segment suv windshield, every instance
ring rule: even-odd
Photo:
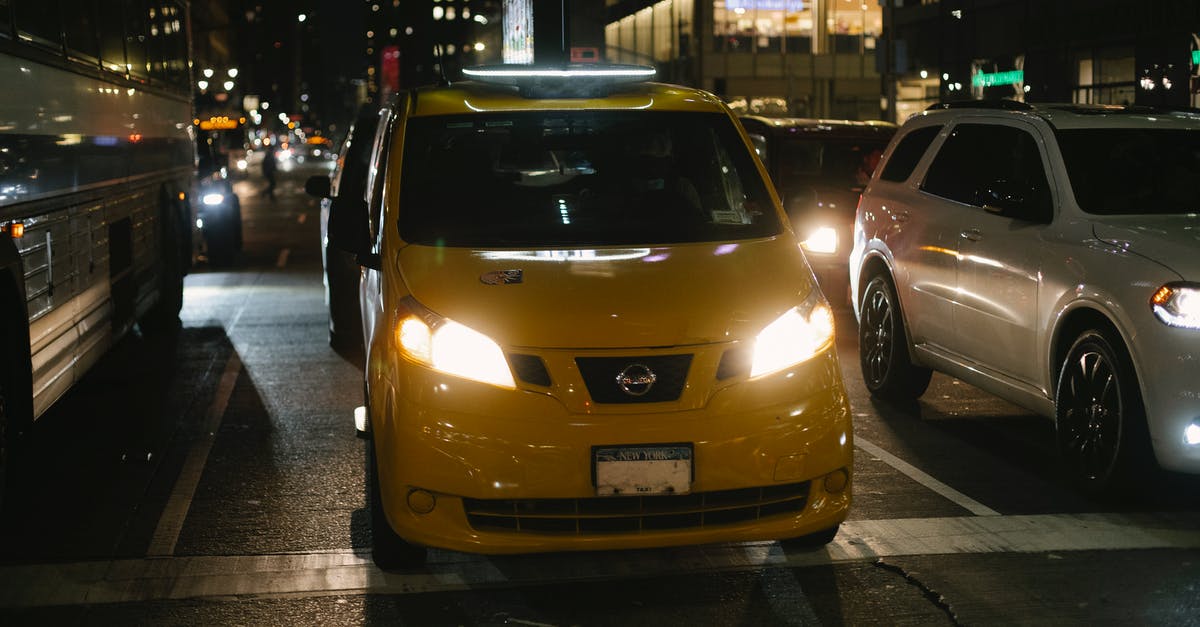
[[[1108,215],[1131,214],[1175,214],[1200,212],[1200,130],[1164,129],[1076,129],[1058,131],[1060,146],[1077,203],[1085,212]]]
[[[493,247],[555,245],[620,245],[719,241],[777,235],[782,229],[763,182],[735,126],[723,115],[675,112],[551,111],[411,118],[405,130],[399,225],[401,238],[410,243],[466,247]]]

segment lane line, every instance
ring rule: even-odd
[[[189,449],[179,476],[153,534],[147,553],[148,558],[172,556],[181,531],[225,412],[238,376],[243,368],[236,351],[226,363],[213,400],[209,407],[203,426],[203,434]]]
[[[290,248],[283,248],[280,252],[277,258],[276,265],[277,268],[283,268],[286,266],[290,253]]]
[[[649,550],[560,555],[484,556],[433,550],[424,569],[388,574],[373,567],[368,554],[351,550],[273,555],[204,556],[55,563],[0,567],[0,607],[37,607],[179,599],[333,595],[338,594],[417,594],[503,586],[512,587],[553,583],[614,580],[733,571],[820,566],[902,556],[1111,550],[1200,549],[1200,512],[1160,514],[1067,514],[846,521],[835,541],[822,550],[787,552],[778,542],[758,542]]]
[[[854,444],[915,481],[978,516],[1000,516],[999,512],[990,508],[943,483],[878,446],[856,435],[854,439]]]

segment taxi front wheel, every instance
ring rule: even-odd
[[[395,533],[388,521],[382,505],[378,476],[378,469],[374,448],[374,442],[368,441],[367,451],[368,461],[368,474],[372,535],[372,558],[377,567],[384,570],[392,570],[419,567],[424,564],[427,552],[425,547],[411,544]]]

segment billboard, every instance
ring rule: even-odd
[[[502,25],[502,59],[504,63],[528,64],[533,62],[534,53],[533,44],[533,0],[503,0],[502,7],[503,20]]]

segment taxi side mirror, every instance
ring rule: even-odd
[[[329,176],[315,175],[308,178],[305,183],[305,189],[306,193],[317,198],[329,198],[331,194],[331,182]]]

